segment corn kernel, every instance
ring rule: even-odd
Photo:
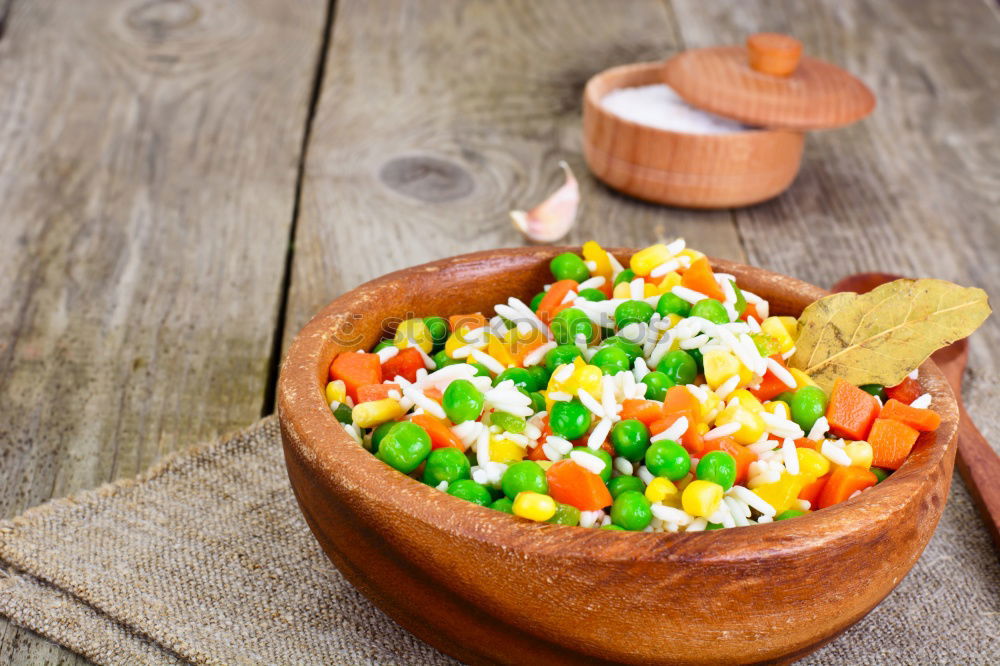
[[[756,486],[753,490],[759,497],[769,504],[779,513],[788,509],[797,498],[799,493],[806,483],[807,479],[801,475],[797,476],[784,472],[778,481]]]
[[[653,284],[646,282],[644,286],[643,292],[644,298],[648,298],[659,295],[660,293],[657,286]]]
[[[763,406],[757,397],[745,389],[741,389],[734,392],[730,397],[730,399],[735,399],[740,406],[747,410],[758,414],[764,410]]]
[[[326,386],[325,393],[327,404],[334,402],[343,403],[346,399],[346,384],[341,380],[335,380],[328,383]]]
[[[458,349],[467,345],[465,337],[469,330],[468,328],[463,327],[460,329],[452,333],[446,340],[444,349],[446,353],[450,358],[454,358],[454,352]]]
[[[704,254],[696,250],[690,248],[686,248],[677,254],[677,257],[687,257],[692,262],[696,261],[696,260],[705,256]]]
[[[719,426],[734,422],[740,424],[740,429],[731,436],[739,443],[747,445],[757,441],[764,432],[766,426],[759,414],[744,408],[737,403],[727,407],[717,416],[715,424]]]
[[[647,276],[653,269],[669,260],[671,256],[669,249],[665,244],[655,244],[637,252],[630,258],[630,268],[634,271],[637,276]]]
[[[684,490],[682,496],[682,504],[684,511],[695,516],[707,518],[717,510],[722,500],[724,491],[721,485],[705,480],[695,480],[690,482]]]
[[[613,298],[622,299],[631,299],[631,288],[629,282],[621,282],[613,287]]]
[[[672,328],[678,324],[684,318],[679,315],[674,313],[670,313],[667,318],[669,321],[669,325],[668,329]]]
[[[735,375],[741,374],[742,365],[733,353],[719,350],[706,353],[703,357],[704,373],[707,384],[714,390]],[[744,383],[742,375],[740,382]],[[745,379],[749,382],[750,378]]]
[[[796,449],[796,453],[799,461],[800,475],[808,478],[815,479],[825,475],[830,471],[830,464],[829,460],[817,451],[809,448],[801,447]]]
[[[487,334],[488,341],[486,353],[496,359],[499,363],[505,367],[513,363],[513,359],[509,352],[507,347],[500,338],[492,334]]]
[[[868,442],[863,441],[854,441],[849,443],[845,446],[844,451],[851,460],[852,466],[868,469],[871,467],[873,460],[873,448]]]
[[[581,247],[581,252],[585,261],[593,261],[596,266],[595,270],[591,271],[593,276],[602,276],[610,281],[613,270],[608,253],[595,241],[588,241]]]
[[[794,345],[794,339],[785,326],[777,317],[767,317],[761,324],[761,331],[775,340],[778,346],[778,353],[784,353],[791,349]]]
[[[396,400],[389,398],[372,401],[357,404],[352,411],[352,419],[356,426],[366,428],[374,427],[383,423],[402,417],[406,412]]]
[[[543,522],[552,517],[556,512],[557,507],[554,499],[550,496],[530,491],[521,491],[515,498],[512,509],[515,515],[532,520]]]
[[[789,368],[788,370],[796,382],[796,389],[801,388],[804,386],[818,386],[806,373],[796,368]]]
[[[678,493],[678,489],[670,480],[663,477],[655,477],[645,489],[645,497],[652,503],[661,502],[669,496],[674,495]]]
[[[791,337],[796,338],[798,330],[798,323],[796,318],[791,316],[778,316],[773,317],[782,324]]]
[[[506,438],[495,438],[491,437],[490,440],[489,452],[491,461],[496,462],[505,463],[513,461],[521,461],[525,455],[525,449],[520,446],[515,442]]]
[[[539,460],[541,461],[536,461],[539,466],[544,470],[548,470],[548,468],[552,466],[556,461],[544,460]]]
[[[657,284],[658,293],[663,294],[667,293],[676,286],[680,286],[682,278],[678,272],[668,272],[663,278],[661,282]]]
[[[397,348],[404,349],[411,346],[411,342],[420,348],[426,353],[430,353],[433,348],[433,338],[430,331],[422,319],[414,318],[402,321],[397,328],[394,338],[394,343]]]
[[[677,487],[678,491],[682,493],[686,488],[695,478],[692,473],[688,473],[674,484]]]
[[[773,415],[786,419],[790,418],[788,405],[784,402],[779,400],[775,400],[766,403],[763,405],[764,411]]]
[[[695,431],[700,435],[705,435],[711,429],[708,423],[702,422],[698,422],[695,426]]]

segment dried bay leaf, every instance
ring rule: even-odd
[[[968,288],[938,279],[902,279],[884,284],[865,294],[839,293],[820,299],[806,308],[799,320],[799,336],[789,365],[804,371],[825,390],[830,390],[836,378],[840,377],[855,385],[875,383],[893,387],[936,350],[971,334],[991,313],[986,292],[977,288]]]

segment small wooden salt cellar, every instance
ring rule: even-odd
[[[584,91],[584,152],[589,168],[601,181],[627,194],[657,203],[694,208],[725,208],[749,205],[773,198],[788,188],[799,170],[806,131],[839,127],[861,120],[875,108],[875,96],[861,81],[839,67],[802,54],[802,43],[790,36],[760,32],[748,38],[745,47],[716,47],[684,51],[662,63],[640,63],[607,69],[591,78]],[[694,107],[743,123],[753,129],[727,134],[691,134],[666,130],[632,122],[603,108],[602,98],[615,89],[648,85],[666,83],[683,99]]]

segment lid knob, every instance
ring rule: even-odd
[[[757,33],[748,38],[746,44],[748,52],[749,63],[752,69],[765,74],[782,77],[790,76],[798,66],[802,51],[802,43],[793,37],[776,33]]]

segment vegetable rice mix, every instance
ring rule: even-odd
[[[650,246],[633,255],[627,269],[595,242],[585,243],[581,254],[559,254],[549,264],[554,278],[528,305],[512,297],[489,320],[481,313],[409,319],[399,323],[393,339],[380,342],[372,352],[343,352],[331,364],[325,399],[346,431],[387,465],[459,498],[531,520],[604,529],[664,532],[711,530],[784,520],[842,502],[881,482],[904,462],[921,431],[935,430],[940,421],[913,373],[897,386],[853,385],[838,378],[828,393],[787,362],[795,352],[798,323],[794,317],[770,315],[767,301],[739,287],[733,276],[714,272],[705,256],[678,241]]]

